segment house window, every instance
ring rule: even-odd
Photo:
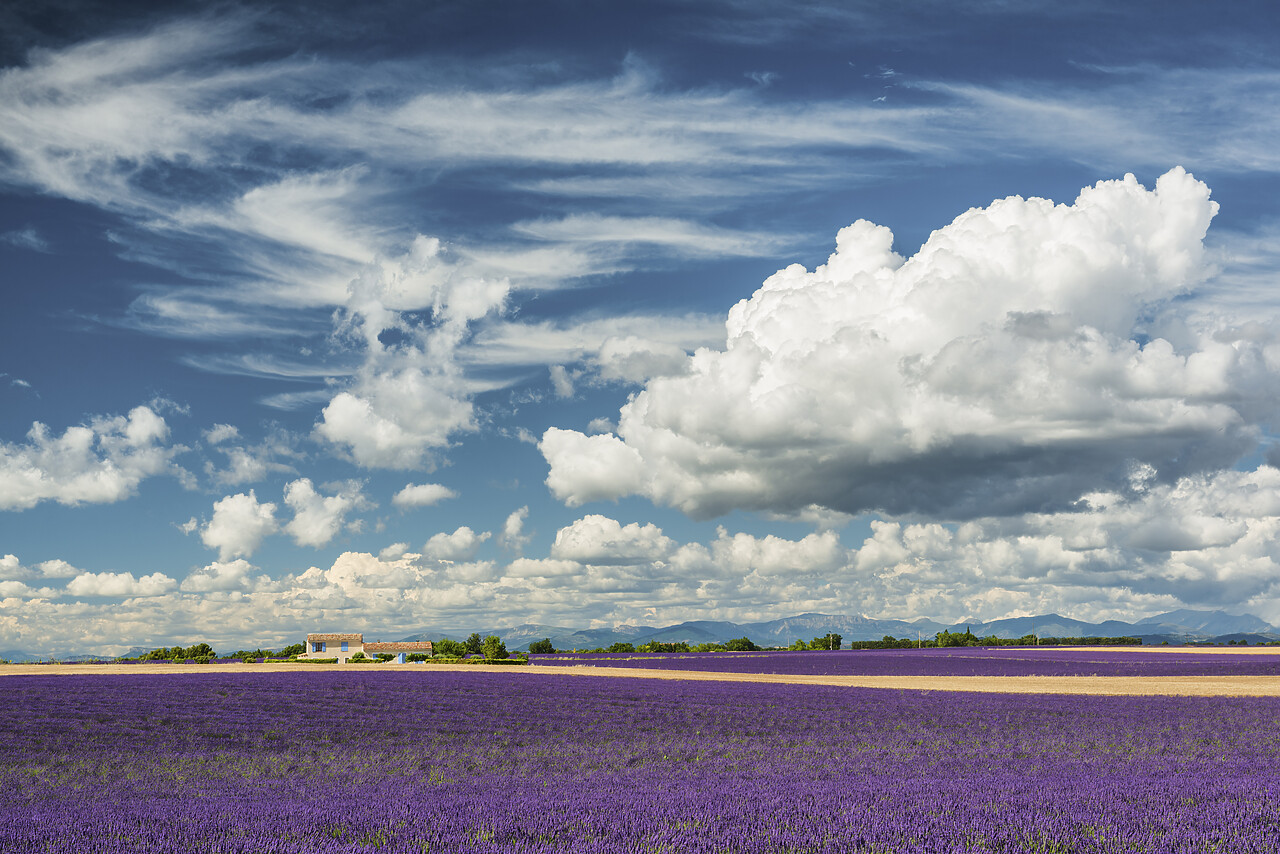
[[[345,642],[341,642],[341,651],[348,651],[348,642],[343,641]]]
[[[326,646],[325,642],[315,642],[313,645],[313,652],[320,653],[326,651]]]

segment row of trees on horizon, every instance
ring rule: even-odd
[[[638,645],[628,642],[616,642],[606,647],[557,649],[549,637],[529,644],[528,654],[541,655],[571,653],[638,654],[777,651],[832,651],[844,649],[843,637],[837,633],[829,633],[809,640],[798,639],[788,646],[761,646],[745,636],[721,643],[709,642],[700,643],[651,641]],[[932,638],[897,638],[888,634],[879,640],[850,641],[847,648],[854,650],[961,647],[1060,645],[1140,645],[1143,641],[1137,637],[1040,637],[1032,633],[1018,638],[979,637],[966,628],[965,632],[940,631]],[[121,657],[121,661],[192,661],[205,663],[218,659],[237,659],[247,661],[292,659],[305,653],[305,644],[297,643],[275,650],[261,648],[218,654],[209,643],[201,642],[187,646],[161,647],[133,657]],[[497,635],[481,636],[477,631],[461,641],[445,637],[433,643],[433,658],[458,659],[480,655],[487,660],[504,660],[510,658],[505,642]],[[370,661],[392,659],[393,655],[379,654],[374,658],[363,658]],[[413,655],[414,660],[425,660],[427,655]]]

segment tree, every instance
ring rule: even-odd
[[[606,652],[611,653],[633,653],[637,651],[633,643],[627,642],[615,642],[608,647]]]
[[[443,638],[433,645],[433,652],[437,655],[444,657],[455,658],[460,658],[467,654],[467,647],[461,642],[447,638]]]
[[[809,645],[809,649],[818,650],[839,650],[842,645],[842,636],[836,633],[829,633],[826,635],[815,638]]]
[[[535,654],[553,654],[557,651],[549,638],[544,639],[532,642],[529,646],[529,652]]]
[[[279,651],[278,655],[282,657],[289,657],[301,655],[306,652],[305,644],[297,643],[285,647]]]
[[[761,648],[753,642],[747,637],[732,639],[726,642],[725,647],[726,651],[757,651]]]
[[[941,647],[953,647],[976,646],[981,644],[980,639],[972,633],[970,629],[966,628],[966,632],[962,633],[946,631],[939,632],[936,636],[936,646]]]
[[[692,651],[686,641],[678,641],[670,643],[666,643],[658,641],[650,641],[638,647],[637,651],[643,653],[686,653]]]
[[[491,636],[485,638],[482,642],[482,651],[486,660],[505,659],[510,656],[504,642],[497,636]]]
[[[478,632],[473,632],[464,642],[467,653],[474,654],[481,654],[483,651],[483,640]]]

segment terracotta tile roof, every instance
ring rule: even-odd
[[[415,652],[431,652],[434,644],[430,641],[424,642],[378,642],[366,643],[363,648],[365,652],[382,653]]]
[[[307,635],[307,642],[325,642],[348,641],[362,642],[363,636],[361,633],[317,633]]]

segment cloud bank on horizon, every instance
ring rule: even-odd
[[[529,20],[529,45],[516,55],[492,32],[463,49],[405,47],[380,13],[359,45],[313,31],[283,35],[271,13],[129,14],[61,41],[34,31],[0,74],[0,252],[7,260],[0,488],[0,648],[58,651],[192,641],[281,643],[318,626],[407,633],[432,625],[763,619],[804,611],[982,619],[1054,611],[1085,619],[1138,616],[1185,606],[1249,610],[1280,619],[1280,470],[1272,450],[1279,374],[1274,195],[1260,189],[1280,176],[1269,138],[1280,68],[1173,64],[1198,34],[1174,29],[1151,36],[1147,61],[1122,68],[1083,60],[1107,45],[1078,36],[1057,74],[1027,83],[1023,57],[1006,56],[1005,79],[968,79],[960,56],[908,75],[872,64],[833,93],[828,76],[843,48],[818,42],[808,63],[723,80],[717,76],[759,51],[785,65],[794,36],[763,26],[776,9],[752,4],[756,31],[721,21],[702,35],[724,49],[725,67],[689,67],[672,58],[670,36],[638,29],[640,48],[615,51],[600,18],[601,55],[568,68],[555,22]],[[1210,135],[1163,97],[1176,87],[1238,101]],[[902,35],[895,61],[921,65],[940,35]],[[971,26],[944,14],[940,31]]]

